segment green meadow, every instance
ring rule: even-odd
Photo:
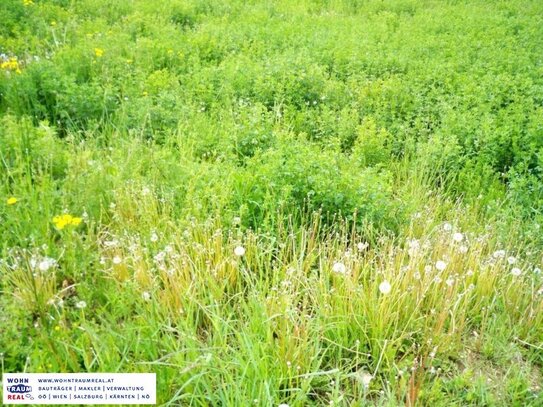
[[[160,0],[0,0],[0,372],[156,372],[158,406],[543,406],[543,3],[539,0]]]

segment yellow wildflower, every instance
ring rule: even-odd
[[[20,69],[18,61],[16,57],[12,57],[8,60],[1,63],[0,64],[0,68],[7,70],[16,71]]]
[[[23,5],[25,6],[29,6],[34,4],[33,1],[34,0],[23,0]]]
[[[7,205],[14,205],[18,201],[16,197],[11,197],[7,199]]]
[[[72,215],[68,214],[63,214],[65,215],[60,215],[56,216],[53,218],[53,222],[58,230],[62,230],[63,229],[67,226],[77,226],[82,222],[82,218],[78,217],[73,217]]]
[[[103,56],[104,52],[104,50],[100,48],[95,48],[94,50],[95,56],[99,58]]]
[[[57,25],[56,21],[52,20],[54,21],[51,21],[50,25],[54,27],[55,26]]]

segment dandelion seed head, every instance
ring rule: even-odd
[[[464,238],[463,234],[458,232],[457,232],[453,234],[453,240],[456,242],[462,242]]]
[[[346,268],[345,264],[341,262],[335,262],[332,267],[332,271],[339,274],[345,274],[347,269]]]
[[[365,242],[360,242],[358,243],[357,244],[357,248],[359,252],[361,252],[365,250],[369,247],[369,243]]]
[[[82,309],[86,308],[87,304],[85,301],[81,300],[82,301],[79,301],[75,304],[76,308],[81,309]]]
[[[48,270],[52,267],[56,265],[56,261],[54,259],[46,257],[41,261],[40,261],[38,265],[38,269],[43,272],[47,271]]]
[[[497,250],[493,253],[493,257],[497,259],[505,257],[506,252],[505,251],[500,249],[501,250]]]
[[[507,262],[511,265],[515,264],[516,262],[516,258],[514,256],[510,256],[507,258]]]
[[[118,265],[119,264],[122,262],[122,258],[121,257],[117,255],[118,256],[114,256],[112,260],[114,264]]]
[[[438,261],[437,261],[435,265],[436,269],[440,271],[444,271],[445,270],[447,266],[446,262],[440,260]]]
[[[379,286],[379,291],[384,295],[386,295],[390,293],[391,291],[391,284],[386,280],[382,281]]]
[[[448,232],[452,230],[452,226],[451,224],[447,222],[448,223],[444,223],[443,228],[444,231]]]
[[[237,246],[234,250],[234,254],[239,257],[241,257],[245,255],[246,251],[244,247],[242,246]]]
[[[512,267],[511,274],[514,276],[520,276],[522,274],[522,270],[520,268],[516,267],[514,267],[513,269]]]

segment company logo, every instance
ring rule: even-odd
[[[32,390],[31,386],[25,385],[20,383],[15,385],[9,386],[7,387],[7,391],[11,393],[15,393],[22,394],[31,392]]]

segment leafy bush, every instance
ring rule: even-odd
[[[261,151],[248,161],[246,171],[239,172],[234,194],[234,205],[244,208],[247,218],[251,220],[251,226],[259,226],[270,214],[274,216],[282,208],[285,212],[308,211],[320,211],[331,223],[335,214],[350,220],[354,220],[356,212],[358,221],[373,223],[385,228],[395,228],[399,219],[395,219],[395,211],[397,207],[392,198],[389,174],[384,171],[365,169],[354,162],[346,155],[292,139],[285,139],[273,150]]]

